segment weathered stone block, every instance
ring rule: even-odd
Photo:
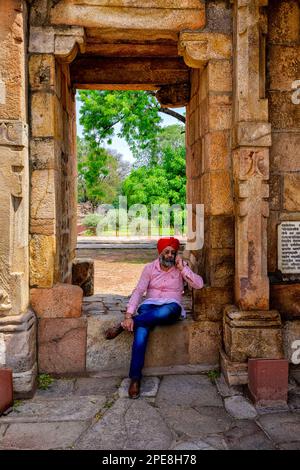
[[[299,211],[300,205],[300,174],[285,174],[283,180],[284,181],[283,188],[283,209],[290,211],[295,211],[295,212]]]
[[[54,236],[38,235],[32,235],[30,242],[30,285],[33,287],[52,287],[53,283],[54,275],[55,247],[56,240]]]
[[[204,139],[204,171],[207,172],[211,170],[228,170],[230,166],[230,157],[231,153],[230,144],[230,136],[229,132],[225,131],[217,131],[205,134]]]
[[[31,55],[29,59],[29,78],[30,86],[32,90],[40,90],[47,91],[54,90],[55,86],[55,59],[54,55],[50,54],[39,54],[37,55]]]
[[[231,129],[232,121],[232,117],[231,96],[227,94],[210,94],[209,98],[208,119],[209,131],[219,131],[224,130]]]
[[[272,8],[269,8],[269,38],[271,42],[280,43],[284,41],[286,43],[291,43],[299,41],[300,19],[299,3],[295,0],[284,0],[279,2],[273,1],[272,4]]]
[[[300,106],[292,102],[291,95],[292,90],[288,92],[282,91],[270,91],[268,95],[269,101],[270,121],[273,129],[299,129],[300,119]]]
[[[56,176],[56,170],[48,170],[41,170],[33,171],[31,175],[31,217],[35,219],[54,219],[55,217],[56,202],[55,197],[55,182],[59,176]]]
[[[6,365],[13,369],[14,373],[22,373],[27,371],[31,369],[36,360],[36,327],[34,323],[28,330],[22,331],[15,331],[11,333],[6,332],[4,335],[6,348]]]
[[[85,259],[81,258],[73,261],[72,268],[72,284],[80,286],[82,288],[84,296],[90,296],[94,294],[94,261],[91,259]]]
[[[272,90],[281,90],[291,92],[291,83],[300,78],[300,62],[299,60],[300,50],[300,45],[294,45],[293,47],[285,45],[277,45],[273,44],[269,49],[269,75],[270,83],[269,88]]]
[[[39,372],[61,375],[59,374],[64,374],[85,373],[86,355],[87,321],[85,318],[41,318],[38,323],[38,356]]]
[[[79,286],[59,283],[48,289],[30,289],[30,299],[31,305],[38,318],[77,318],[81,316],[82,308],[83,291]]]
[[[228,287],[233,286],[234,280],[234,249],[208,249],[207,252],[206,271],[207,275],[207,279],[209,279],[209,284],[214,287]]]
[[[205,189],[203,197],[205,214],[218,215],[233,214],[233,199],[231,179],[229,172],[221,170],[210,173],[206,173],[202,176],[203,182],[202,180],[203,191],[205,187]]]
[[[279,210],[281,209],[282,189],[281,191],[282,183],[282,179],[281,175],[274,174],[270,174],[269,183],[270,198],[269,201],[270,209],[273,210]]]
[[[270,168],[273,173],[289,172],[291,171],[295,172],[300,170],[300,162],[298,150],[300,147],[300,133],[277,132],[272,134],[272,146],[270,149]]]
[[[248,364],[248,387],[251,399],[258,406],[269,406],[286,405],[288,393],[288,361],[284,359],[249,359]]]
[[[32,94],[31,103],[31,129],[33,137],[46,137],[53,136],[55,131],[55,108],[56,102],[54,94],[43,92],[36,92]]]
[[[270,304],[271,308],[277,309],[280,313],[282,317],[287,320],[292,320],[298,318],[300,319],[300,283],[293,284],[270,284]]]
[[[222,334],[222,327],[219,322],[202,321],[198,322],[193,322],[190,324],[189,341],[189,364],[209,364],[214,365],[218,364],[219,353],[219,349],[221,345]]]
[[[221,60],[219,61],[209,61],[208,66],[208,85],[209,91],[216,92],[232,92],[232,65],[230,60]]]
[[[212,248],[234,248],[234,216],[211,216],[207,222],[209,231],[209,246]]]
[[[1,368],[0,371],[0,392],[1,390],[0,397],[0,415],[10,407],[12,406],[13,402],[13,386],[12,373],[12,369],[5,368]]]
[[[230,360],[223,349],[220,349],[220,363],[222,372],[226,381],[229,386],[239,385],[243,385],[248,383],[248,366],[247,362],[234,362]]]
[[[30,156],[31,166],[32,170],[44,170],[48,169],[57,170],[59,169],[59,156],[60,154],[58,145],[54,138],[38,138],[30,140]]]
[[[284,352],[285,358],[289,360],[289,362],[295,364],[299,364],[300,358],[300,320],[295,320],[293,321],[288,321],[284,323],[283,334],[283,340]]]
[[[208,286],[199,290],[193,289],[193,317],[195,321],[222,321],[223,309],[224,306],[233,302],[233,289],[225,287],[214,287]]]
[[[155,334],[150,335],[145,358],[145,367],[155,367],[188,364],[189,362],[189,337],[190,321],[186,320],[167,327],[159,327],[155,328]]]
[[[250,358],[283,359],[281,321],[279,313],[275,310],[271,311],[240,311],[233,305],[225,307],[223,319],[223,330],[225,351],[231,361],[236,362],[243,362]]]

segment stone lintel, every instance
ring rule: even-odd
[[[68,2],[56,1],[51,9],[50,18],[51,24],[56,24],[60,25],[65,24],[77,25],[92,28],[122,30],[139,30],[142,38],[144,31],[170,31],[177,32],[187,29],[192,30],[204,28],[206,19],[204,2],[197,0],[147,0],[147,2],[122,0],[102,0],[100,1],[90,0]]]
[[[0,146],[7,146],[28,147],[28,125],[22,121],[18,120],[6,120],[0,119]]]
[[[54,54],[58,59],[68,63],[73,61],[79,51],[84,54],[85,48],[85,35],[84,28],[80,27],[49,27],[51,26],[43,27],[36,27],[32,26],[30,29],[29,48],[29,53],[42,54]]]
[[[209,60],[215,60],[230,59],[232,52],[232,45],[231,38],[227,35],[221,33],[191,32],[181,32],[179,39],[178,54],[183,56],[185,63],[192,68],[203,68]]]
[[[233,134],[232,145],[233,148],[242,147],[249,147],[253,146],[258,147],[269,147],[272,145],[271,132],[271,124],[267,122],[238,122],[235,126],[233,130]]]

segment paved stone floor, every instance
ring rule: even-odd
[[[142,393],[140,399],[132,400],[127,397],[128,378],[97,378],[93,377],[61,379],[55,380],[47,390],[38,390],[33,399],[15,402],[13,410],[0,418],[0,449],[48,449],[143,450],[173,450],[280,449],[300,449],[300,377],[296,375],[290,380],[289,405],[285,409],[275,410],[257,410],[245,397],[241,388],[237,387],[228,388],[222,377],[211,380],[207,375],[171,375],[160,377],[144,377],[142,384]]]

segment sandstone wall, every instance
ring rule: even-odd
[[[31,267],[30,286],[35,287],[50,287],[57,282],[71,282],[72,260],[75,256],[76,240],[76,197],[77,193],[76,174],[76,122],[74,93],[70,85],[69,68],[68,64],[58,63],[53,54],[39,53],[31,53],[29,61],[31,112],[30,116],[31,122],[30,160],[31,166],[31,203],[30,222],[31,244]]]
[[[269,111],[272,128],[272,146],[270,150],[270,214],[268,226],[268,271],[274,273],[278,267],[277,251],[277,227],[280,222],[286,220],[300,220],[300,104],[292,104],[292,83],[300,78],[300,6],[298,0],[285,0],[279,1],[269,0],[269,37],[267,51],[268,56],[267,79],[267,96],[269,100]]]

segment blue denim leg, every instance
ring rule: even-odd
[[[138,310],[139,314],[134,317],[134,339],[132,347],[132,354],[129,375],[130,378],[135,379],[140,379],[143,373],[141,373],[144,363],[146,349],[150,331],[157,325],[169,325],[174,323],[180,318],[181,308],[176,302],[161,305],[147,304],[141,305]]]

